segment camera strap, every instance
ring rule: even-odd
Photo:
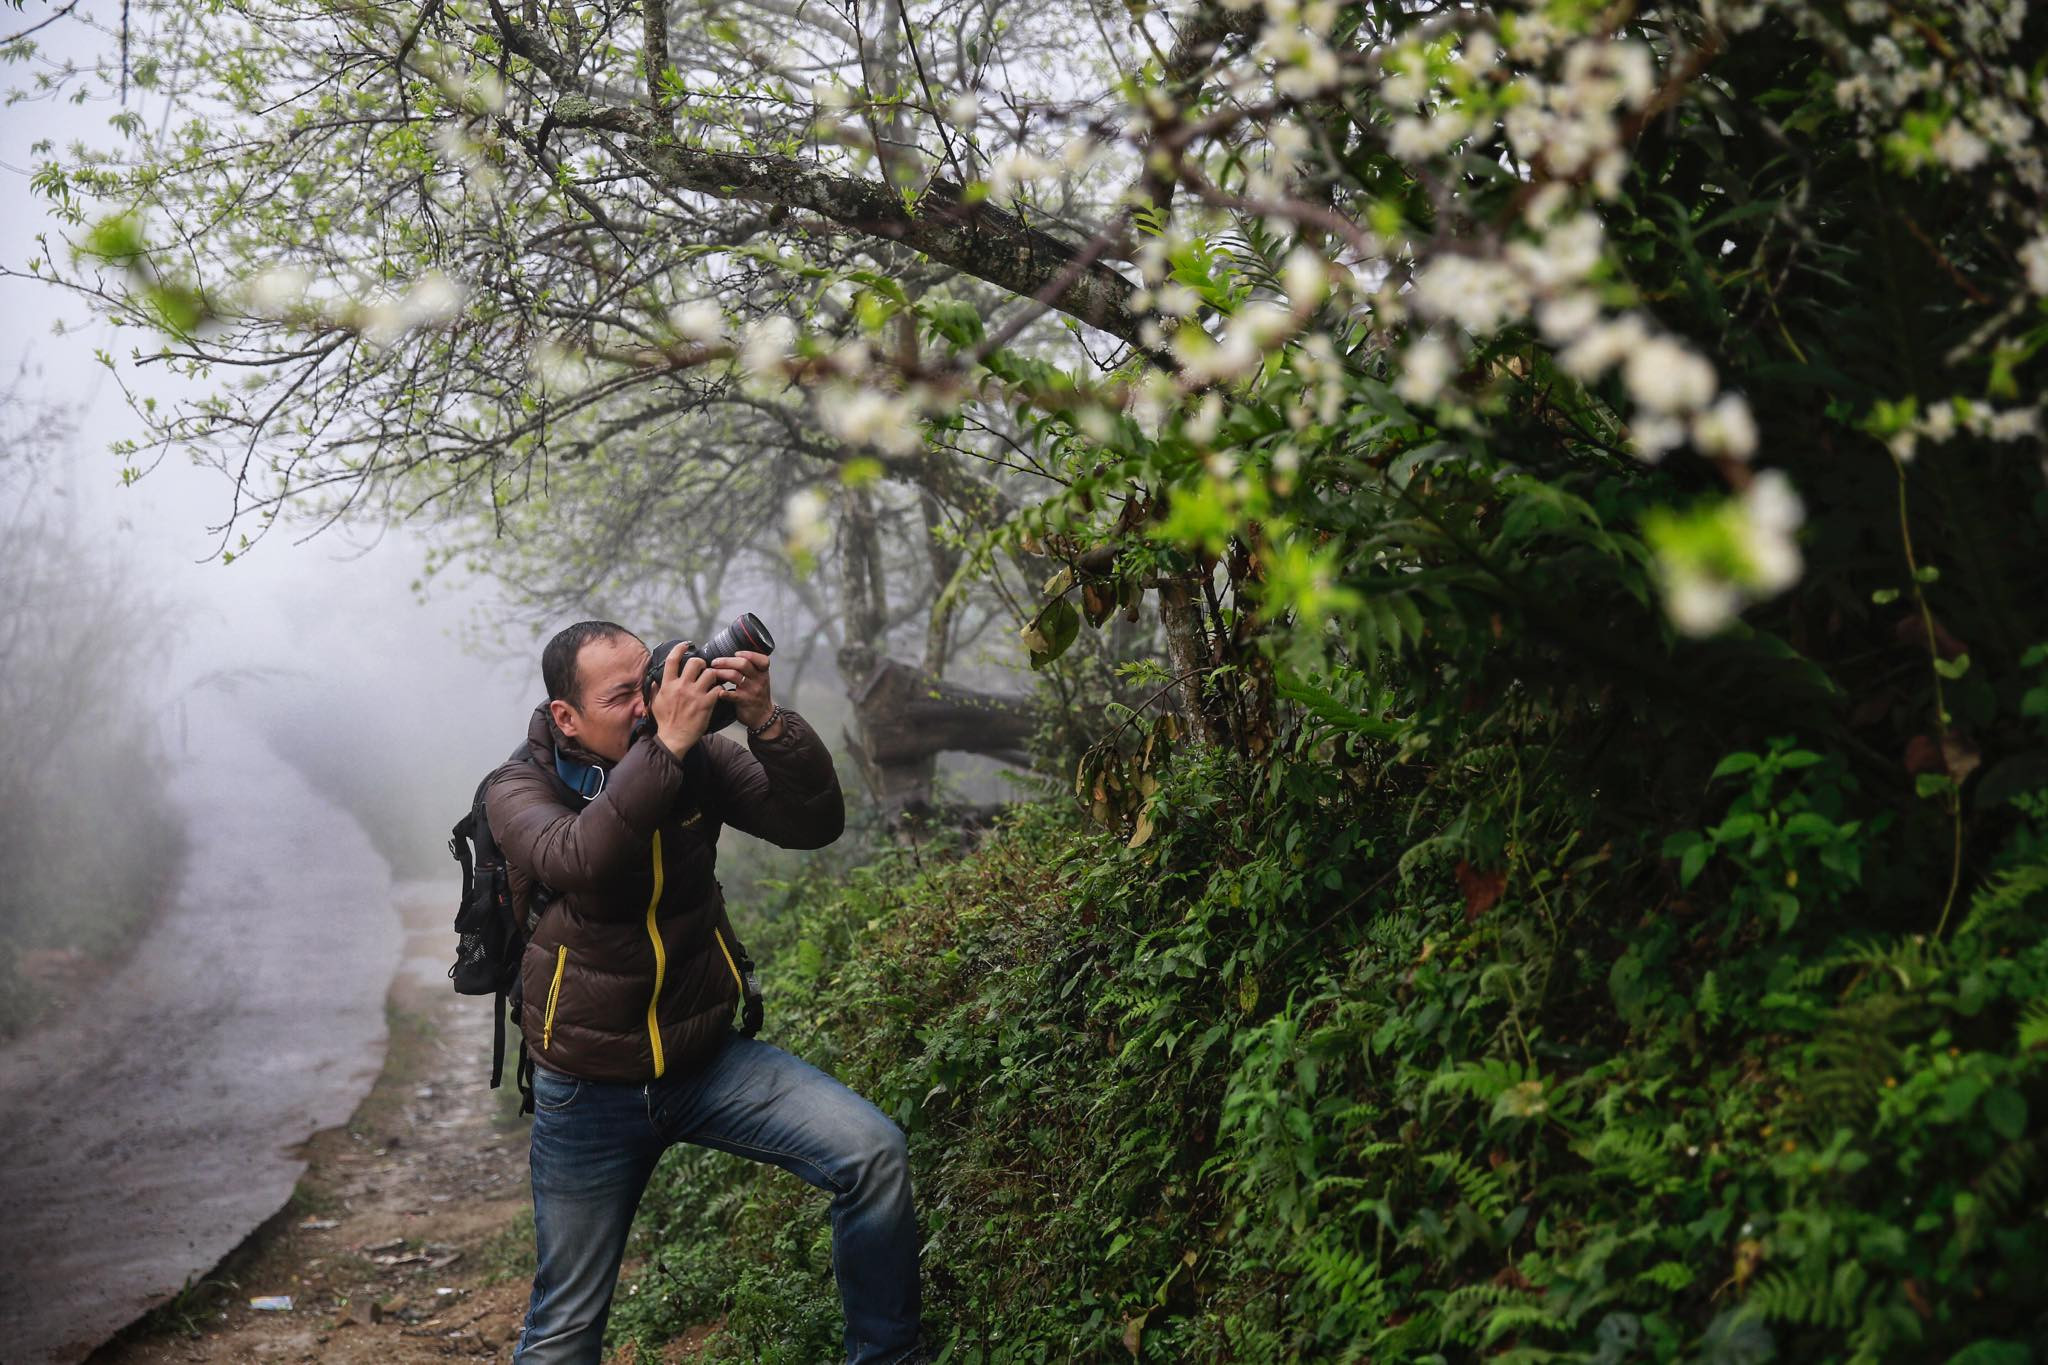
[[[557,746],[554,751],[555,772],[564,785],[581,797],[585,802],[592,800],[603,791],[607,776],[607,770],[594,764],[585,763],[566,757]]]

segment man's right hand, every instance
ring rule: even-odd
[[[723,685],[716,676],[706,676],[707,664],[700,658],[683,659],[690,646],[687,642],[672,649],[664,661],[662,681],[651,702],[650,713],[656,724],[656,738],[673,755],[680,759],[705,733],[714,706],[723,694]]]

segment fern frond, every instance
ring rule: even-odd
[[[1694,1006],[1703,1028],[1710,1031],[1717,1025],[1724,1008],[1716,973],[1710,969],[1703,976],[1695,993]]]
[[[1328,1303],[1324,1313],[1348,1324],[1377,1323],[1385,1317],[1386,1287],[1380,1282],[1376,1259],[1366,1251],[1340,1246],[1328,1235],[1300,1247],[1293,1261],[1301,1276],[1301,1285]]]
[[[1488,1315],[1480,1341],[1482,1347],[1489,1346],[1511,1332],[1541,1331],[1562,1333],[1568,1330],[1568,1324],[1555,1313],[1539,1304],[1525,1302],[1505,1305]]]
[[[2006,1145],[1977,1177],[1973,1183],[1991,1218],[2002,1218],[2020,1204],[2032,1180],[2038,1157],[2038,1146],[2032,1138],[2022,1138]]]
[[[1440,1173],[1447,1173],[1462,1200],[1489,1222],[1497,1222],[1504,1216],[1509,1200],[1498,1175],[1481,1167],[1461,1153],[1431,1153],[1420,1158],[1423,1164]]]
[[[1596,1174],[1607,1176],[1619,1175],[1634,1183],[1645,1184],[1673,1174],[1669,1146],[1663,1133],[1624,1124],[1614,1124],[1603,1129],[1588,1142],[1580,1145],[1579,1151],[1594,1165]]]
[[[1947,972],[1953,964],[1953,952],[1946,942],[1928,935],[1912,934],[1889,940],[1867,940],[1858,942],[1797,973],[1792,980],[1797,987],[1810,990],[1823,986],[1828,979],[1845,967],[1861,967],[1868,973],[1886,976],[1902,991],[1924,990]]]
[[[1962,939],[1985,935],[2006,927],[2007,922],[2030,911],[2030,903],[2048,891],[2048,859],[1993,873],[1972,895],[1970,911],[1957,931],[1956,938]]]
[[[1689,1287],[1697,1277],[1692,1268],[1683,1262],[1674,1260],[1662,1262],[1640,1273],[1637,1279],[1655,1286],[1669,1293],[1677,1293]]]
[[[2039,997],[2028,1002],[2022,1009],[2018,1031],[2018,1044],[2021,1051],[2030,1051],[2048,1044],[2048,997]]]
[[[1494,1057],[1487,1057],[1476,1061],[1463,1063],[1439,1073],[1431,1078],[1424,1091],[1429,1094],[1450,1093],[1489,1103],[1511,1088],[1531,1078],[1529,1071],[1523,1065]]]
[[[1770,1272],[1759,1278],[1744,1302],[1768,1320],[1824,1328],[1847,1328],[1860,1320],[1862,1295],[1868,1284],[1868,1275],[1859,1262],[1847,1261],[1838,1265],[1830,1276],[1784,1270]]]

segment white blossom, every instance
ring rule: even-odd
[[[381,300],[357,311],[356,322],[361,333],[373,346],[390,347],[411,330],[445,325],[459,314],[464,297],[461,288],[441,272],[429,272],[415,281],[398,298]]]
[[[1981,164],[1989,154],[1989,145],[1959,120],[1951,120],[1935,138],[1932,145],[1933,156],[1953,170],[1969,171]]]
[[[293,311],[303,304],[312,280],[306,271],[287,265],[265,270],[250,283],[248,294],[250,306],[259,316],[280,317]]]
[[[1653,413],[1668,415],[1698,410],[1712,399],[1717,385],[1713,365],[1681,344],[1667,337],[1651,337],[1632,349],[1625,359],[1624,378],[1634,402]]]
[[[963,91],[953,96],[946,105],[943,116],[948,123],[960,128],[971,128],[978,120],[980,113],[980,100],[973,91]]]
[[[1684,444],[1686,437],[1686,429],[1683,423],[1668,415],[1646,414],[1637,416],[1629,427],[1629,436],[1638,456],[1649,463],[1657,463],[1666,454]]]
[[[1245,305],[1230,320],[1220,341],[1211,338],[1198,327],[1183,327],[1173,338],[1172,349],[1182,366],[1185,377],[1194,383],[1244,378],[1258,368],[1275,345],[1289,334],[1296,322],[1290,310],[1278,304],[1262,300]]]
[[[1410,345],[1402,356],[1400,373],[1393,386],[1395,393],[1405,401],[1419,405],[1433,402],[1459,368],[1459,355],[1440,334],[1430,333]]]
[[[1581,336],[1600,319],[1600,306],[1597,296],[1589,292],[1578,291],[1546,300],[1537,308],[1536,319],[1539,329],[1546,340],[1555,345],[1567,343]]]
[[[829,504],[826,493],[817,487],[806,487],[791,493],[785,501],[784,512],[785,530],[789,551],[796,556],[815,556],[825,548],[829,540],[829,530],[825,515]]]
[[[2041,429],[2041,414],[2039,408],[2018,408],[1992,414],[1986,425],[1986,434],[1996,441],[2007,441],[2039,436]]]
[[[1804,519],[1804,508],[1788,477],[1780,469],[1758,472],[1741,494],[1745,547],[1753,574],[1750,586],[1764,595],[1776,593],[1797,580],[1803,566],[1794,536]]]
[[[454,320],[459,314],[465,298],[464,290],[446,275],[437,271],[430,271],[414,282],[400,300],[400,311],[408,328],[438,326]]]
[[[1282,269],[1282,283],[1285,293],[1295,309],[1305,314],[1320,305],[1328,290],[1328,267],[1323,255],[1309,246],[1299,245],[1291,251]]]
[[[1380,83],[1380,98],[1387,105],[1403,109],[1419,104],[1432,86],[1421,53],[1411,47],[1388,59],[1383,69],[1387,71]]]
[[[1579,336],[1558,358],[1561,367],[1581,381],[1592,382],[1634,352],[1647,338],[1647,330],[1640,317],[1630,314],[1609,322],[1592,327]]]
[[[1920,424],[1920,431],[1937,444],[1953,439],[1957,429],[1957,417],[1955,405],[1951,402],[1939,402],[1932,405]]]
[[[1309,97],[1335,85],[1341,77],[1341,65],[1335,51],[1317,35],[1286,23],[1271,23],[1263,30],[1257,46],[1258,55],[1274,66],[1273,86],[1280,94],[1295,97]]]
[[[697,299],[678,306],[669,312],[669,323],[679,336],[687,340],[706,343],[722,339],[725,331],[724,314],[717,304],[707,299]]]
[[[1732,585],[1708,577],[1696,569],[1680,569],[1669,574],[1663,586],[1663,601],[1666,612],[1674,625],[1685,634],[1699,636],[1711,634],[1732,620],[1741,604],[1741,596]]]
[[[447,121],[436,125],[429,140],[445,161],[452,165],[465,168],[473,167],[480,160],[479,149],[459,123]]]
[[[1598,267],[1604,246],[1604,228],[1592,213],[1581,213],[1555,226],[1538,241],[1516,241],[1509,246],[1507,256],[1521,271],[1530,285],[1539,293],[1548,293],[1583,280]]]
[[[1182,427],[1183,435],[1196,446],[1204,446],[1213,441],[1219,429],[1223,415],[1223,403],[1220,395],[1212,392],[1202,398],[1191,417],[1185,420]]]
[[[996,163],[988,180],[991,199],[1006,200],[1013,196],[1018,186],[1053,175],[1057,168],[1053,163],[1027,150],[1018,149]]]
[[[1506,321],[1526,315],[1529,305],[1528,291],[1518,273],[1502,261],[1461,254],[1441,254],[1416,273],[1413,295],[1419,308],[1434,317],[1451,319],[1468,331],[1481,336],[1490,335]]]
[[[740,357],[741,368],[753,379],[763,380],[778,376],[792,349],[797,331],[796,324],[786,315],[770,315],[757,320],[747,331]]]
[[[1201,297],[1194,289],[1186,285],[1176,282],[1164,285],[1157,290],[1155,298],[1157,310],[1162,313],[1179,317],[1191,316],[1201,305]]]
[[[579,391],[588,385],[591,375],[589,360],[583,351],[555,338],[546,338],[534,346],[528,357],[528,378],[543,393],[571,394]]]
[[[1463,110],[1452,107],[1424,116],[1405,116],[1395,119],[1388,133],[1388,149],[1395,157],[1410,161],[1431,158],[1448,150],[1467,135],[1472,125],[1471,116]]]
[[[1725,394],[1711,406],[1695,416],[1692,425],[1693,443],[1702,453],[1745,461],[1751,458],[1757,446],[1757,431],[1752,413],[1746,401],[1737,394]]]
[[[893,455],[908,455],[922,446],[922,432],[915,407],[906,397],[870,388],[861,389],[833,388],[823,395],[818,405],[819,419],[827,431],[849,446],[857,448],[871,447]]]
[[[1275,170],[1283,174],[1292,169],[1306,156],[1312,145],[1312,140],[1307,130],[1293,120],[1281,119],[1270,124],[1266,131]]]
[[[2025,273],[2029,289],[2040,295],[2048,296],[2048,232],[2029,240],[2020,250],[2019,259]]]

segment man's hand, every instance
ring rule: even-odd
[[[727,695],[733,702],[738,719],[751,730],[770,720],[774,710],[769,679],[770,658],[766,655],[751,651],[742,651],[737,654],[712,660],[708,672],[724,683],[733,684]]]
[[[664,660],[661,685],[654,695],[649,710],[657,726],[656,739],[678,759],[699,741],[705,732],[713,707],[723,694],[723,680],[699,658],[683,659],[689,648],[687,643],[675,647]]]

